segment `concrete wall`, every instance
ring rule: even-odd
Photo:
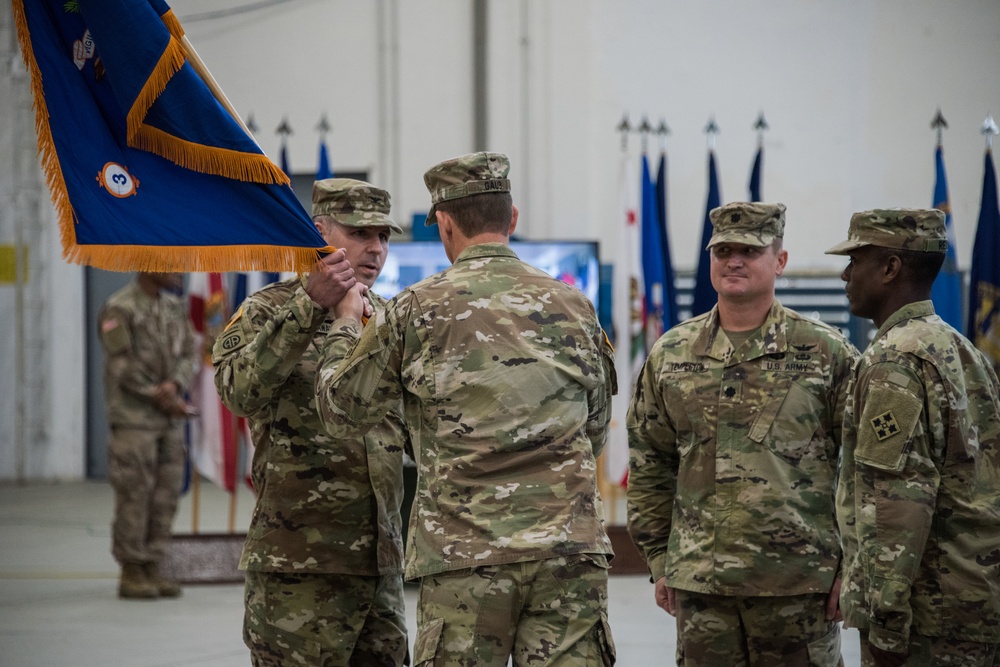
[[[668,122],[670,236],[677,268],[694,268],[706,193],[706,122],[713,116],[721,129],[716,148],[723,200],[744,199],[756,138],[752,125],[762,110],[772,128],[765,135],[764,199],[787,204],[790,270],[841,267],[822,252],[843,237],[851,212],[879,206],[931,205],[935,135],[928,125],[940,106],[951,127],[943,137],[961,266],[967,270],[979,202],[984,141],[977,130],[988,111],[1000,115],[1000,6],[995,0],[714,0],[487,0],[487,144],[511,155],[515,202],[523,209],[519,232],[527,238],[595,238],[601,241],[603,261],[618,262],[623,255],[617,185],[620,139],[614,128],[623,116]],[[395,214],[403,221],[428,205],[420,176],[430,164],[474,149],[473,3],[463,0],[295,0],[240,14],[237,0],[176,0],[171,4],[204,61],[241,114],[254,114],[261,148],[276,158],[280,141],[274,130],[285,116],[295,131],[288,141],[292,171],[315,169],[319,118],[326,113],[333,128],[328,138],[334,170],[368,170],[372,181],[392,191]],[[57,461],[72,461],[82,475],[80,444],[65,431],[84,432],[80,427],[54,430],[46,465],[31,477],[67,475]],[[0,479],[13,477],[7,455],[10,382],[3,379],[0,436]],[[82,337],[83,315],[73,307],[59,315],[60,339]],[[55,404],[77,405],[82,378],[52,384]],[[11,322],[8,286],[0,286],[0,341],[7,340]],[[50,280],[52,294],[74,300],[80,293],[62,276]],[[32,128],[13,128],[6,113],[0,116],[0,136]],[[52,276],[60,262],[57,248],[50,248]],[[637,155],[641,141],[634,135],[628,146]],[[658,153],[659,143],[652,137],[649,152]],[[616,418],[624,417],[620,398]]]

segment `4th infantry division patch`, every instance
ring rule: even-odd
[[[895,418],[890,410],[884,413],[870,420],[876,436],[879,441],[883,441],[900,432]]]

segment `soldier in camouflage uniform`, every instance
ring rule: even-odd
[[[364,182],[350,179],[327,179],[313,184],[313,216],[317,228],[329,244],[339,248],[308,275],[267,286],[248,298],[216,342],[213,357],[216,385],[223,401],[234,413],[249,418],[255,450],[252,475],[257,499],[239,567],[246,570],[244,637],[255,665],[307,665],[373,667],[402,665],[408,648],[403,608],[401,517],[403,451],[408,445],[399,404],[393,405],[366,436],[334,437],[326,432],[317,415],[314,394],[315,372],[333,320],[330,310],[356,282],[369,288],[377,279],[387,255],[390,233],[402,230],[389,216],[389,193]],[[371,291],[369,307],[380,310],[385,302]]]
[[[836,507],[844,548],[842,602],[845,623],[861,630],[863,665],[956,665],[981,667],[1000,664],[1000,388],[990,361],[964,337],[936,316],[930,298],[932,284],[944,260],[947,244],[942,211],[891,209],[855,213],[850,222],[849,239],[827,252],[851,257],[842,277],[853,314],[873,320],[879,329],[854,371],[845,417],[843,460]]]
[[[785,208],[782,204],[732,203],[711,211],[711,278],[720,298],[711,312],[688,320],[665,333],[653,346],[640,374],[627,417],[630,450],[629,533],[646,558],[659,606],[677,618],[677,664],[688,667],[841,665],[837,602],[840,549],[834,518],[834,491],[847,382],[857,351],[837,330],[783,307],[775,298],[775,281],[785,268],[788,252],[782,248]]]
[[[420,581],[415,666],[505,666],[512,655],[514,666],[612,665],[615,653],[607,620],[607,562],[612,552],[603,527],[594,462],[605,443],[615,379],[612,352],[589,301],[579,291],[520,261],[507,245],[518,216],[511,202],[508,157],[495,153],[475,153],[432,166],[423,177],[433,199],[428,224],[438,224],[451,267],[402,291],[361,330],[358,306],[340,308],[317,382],[317,400],[323,420],[331,431],[345,436],[363,433],[402,397],[413,438],[419,477],[408,537],[406,575]]]
[[[180,290],[182,277],[176,273],[138,273],[136,280],[110,297],[99,314],[99,335],[105,354],[104,384],[110,435],[108,446],[109,480],[115,492],[115,513],[112,525],[112,553],[122,568],[118,594],[124,598],[174,597],[182,593],[179,585],[160,576],[158,565],[168,545],[182,481],[184,460],[184,421],[189,413],[183,395],[196,373],[198,362],[195,338],[182,299],[165,291]]]

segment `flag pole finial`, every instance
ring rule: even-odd
[[[247,116],[245,124],[249,132],[252,134],[256,133],[260,129],[255,122],[253,113],[251,111]]]
[[[943,129],[948,129],[948,124],[943,115],[939,106],[934,118],[932,119],[931,128],[936,130],[937,145],[942,146],[942,139]]]
[[[638,128],[641,137],[642,152],[646,154],[649,134],[653,131],[653,126],[649,123],[648,118],[644,116],[641,123]]]
[[[708,137],[708,145],[710,151],[715,149],[716,136],[720,131],[719,126],[715,123],[714,115],[710,117],[709,121],[704,130]]]
[[[768,130],[769,126],[765,119],[764,112],[761,110],[753,127],[757,131],[758,147],[763,146],[763,133]]]
[[[661,152],[665,152],[666,148],[666,137],[670,134],[670,130],[665,120],[661,118],[660,122],[655,131],[655,133],[660,137],[660,146]]]
[[[315,129],[323,136],[332,129],[332,128],[328,121],[327,115],[324,111],[319,122]]]
[[[621,149],[623,153],[627,150],[628,136],[632,129],[628,118],[628,114],[626,112],[623,116],[622,121],[616,126],[616,130],[621,134]]]
[[[287,146],[287,137],[294,133],[288,121],[287,116],[284,116],[281,123],[274,132],[281,137],[281,146]]]
[[[986,137],[986,146],[987,150],[992,150],[993,135],[1000,134],[1000,129],[998,127],[991,114],[988,113],[981,127],[980,132]]]

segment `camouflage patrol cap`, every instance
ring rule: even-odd
[[[424,175],[424,182],[431,195],[431,207],[425,223],[428,227],[436,223],[436,204],[446,201],[487,193],[510,192],[511,184],[507,176],[510,168],[509,159],[505,154],[490,152],[478,152],[446,160],[428,169]]]
[[[783,238],[785,220],[784,215],[786,208],[782,203],[770,204],[751,202],[734,202],[711,210],[709,215],[713,228],[713,233],[707,247],[709,248],[720,243],[728,242],[760,247],[765,247],[772,244],[775,238]]]
[[[316,181],[313,186],[312,195],[312,217],[323,215],[329,216],[339,223],[349,227],[386,226],[396,233],[402,233],[402,228],[389,217],[390,207],[390,197],[389,193],[366,182],[347,178],[333,178]]]
[[[868,211],[856,212],[851,218],[847,240],[827,250],[825,254],[846,255],[858,248],[870,245],[923,252],[944,253],[948,250],[945,223],[945,213],[936,209],[877,209]]]

